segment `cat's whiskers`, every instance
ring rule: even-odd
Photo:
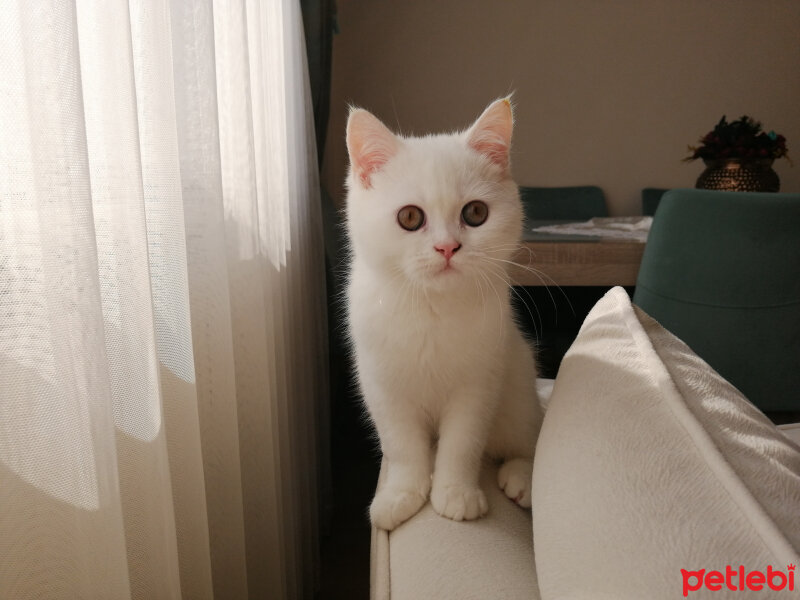
[[[523,286],[517,286],[512,282],[507,270],[503,265],[492,262],[498,260],[488,256],[482,256],[481,259],[488,271],[493,275],[501,279],[504,285],[509,288],[510,292],[516,296],[524,307],[530,319],[531,324],[533,328],[535,337],[539,337],[537,323],[543,321],[537,305],[527,288]],[[529,301],[527,303],[520,293],[519,288],[523,291]],[[531,304],[536,314],[535,318],[530,308]],[[551,300],[554,301],[551,294]]]
[[[431,300],[430,299],[428,295],[428,287],[426,286],[420,286],[422,289],[423,293],[427,306],[432,306]]]
[[[499,330],[502,331],[503,319],[503,314],[500,308],[503,304],[499,294],[496,288],[493,284],[491,280],[486,273],[482,271],[478,271],[479,275],[486,283],[489,287],[495,294],[497,298],[498,302],[498,308],[497,312],[498,316]],[[501,342],[501,338],[498,338],[494,350],[496,351]],[[484,304],[484,313],[486,309],[486,304]]]
[[[507,288],[521,300],[531,320],[531,324],[534,330],[534,337],[539,338],[537,322],[534,318],[527,303],[526,304],[514,287],[511,285],[507,277],[505,270],[498,266],[491,263],[486,263],[487,271],[488,275],[492,275],[501,281],[503,285]],[[539,316],[538,310],[532,298],[530,298],[531,303]]]
[[[429,296],[429,291],[428,286],[424,282],[425,278],[430,277],[433,270],[431,261],[423,256],[415,258],[411,269],[421,274],[421,278],[409,277],[402,269],[398,269],[401,275],[406,275],[405,280],[400,290],[409,298],[411,311],[418,314],[423,308],[430,310],[435,304],[434,300]]]
[[[475,283],[481,298],[482,313],[481,328],[485,327],[486,323],[486,303],[485,296],[483,292],[483,287],[482,287],[480,278],[477,277],[472,279]]]
[[[524,306],[527,313],[530,318],[530,322],[533,329],[534,337],[537,341],[541,337],[538,329],[537,322],[542,322],[542,318],[537,306],[531,299],[531,303],[536,313],[536,318],[534,318],[528,303],[524,300],[515,287],[511,287],[513,293],[520,301],[523,306]],[[530,299],[530,294],[527,295]]]
[[[558,319],[558,305],[550,288],[556,287],[565,299],[574,316],[575,311],[569,298],[560,286],[554,283],[553,280],[537,269],[508,260],[486,257],[490,260],[506,264],[514,265],[527,271],[534,275],[538,278],[545,288],[553,306],[556,320]],[[541,322],[541,315],[538,308],[531,295],[527,290],[526,286],[522,286],[510,276],[505,268],[508,278],[508,284],[510,288],[516,292],[516,288],[522,288],[536,310],[537,316]],[[550,279],[551,285],[549,285],[545,278]],[[517,297],[524,301],[517,291]]]
[[[539,340],[540,335],[539,335],[537,323],[542,323],[543,321],[541,314],[535,301],[525,286],[516,286],[507,280],[505,280],[512,294],[518,298],[520,302],[524,307],[530,319],[531,326],[533,327],[534,337]],[[528,301],[523,297],[519,290],[522,290],[527,297]],[[531,311],[531,305],[535,311],[536,317]]]
[[[486,323],[487,307],[488,304],[486,300],[486,296],[483,294],[484,284],[495,293],[495,295],[499,297],[497,290],[490,279],[485,272],[485,269],[482,264],[483,260],[480,254],[476,254],[475,260],[476,264],[475,271],[479,277],[475,277],[475,281],[481,281],[480,285],[482,292],[482,300],[484,316],[483,319],[484,324]]]
[[[396,291],[396,294],[403,301],[410,296],[412,311],[416,311],[414,304],[416,295],[415,289],[416,283],[410,278],[407,275],[401,266],[395,266],[392,270],[393,275],[383,288],[389,288],[390,293],[394,293],[395,291],[391,289],[396,280],[402,278],[402,282],[400,286]],[[379,299],[379,302],[382,298],[382,293]]]
[[[549,295],[557,316],[558,306],[550,288],[554,287],[558,290],[567,302],[572,313],[575,315],[575,310],[568,296],[561,287],[552,278],[548,276],[542,271],[530,265],[530,261],[527,265],[514,260],[499,258],[491,256],[490,252],[500,247],[492,247],[485,252],[485,257],[490,260],[513,266],[528,272],[537,277],[546,289]],[[532,258],[532,251],[523,245],[517,243],[516,247],[527,249]],[[514,281],[508,274],[511,282],[510,285],[520,286],[519,282]]]

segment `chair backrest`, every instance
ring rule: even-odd
[[[609,216],[602,189],[596,186],[548,187],[534,187],[520,186],[520,194],[524,209],[526,219],[530,221],[541,220],[587,220],[593,217]]]
[[[753,193],[681,189],[665,192],[654,218],[640,269],[633,299],[636,304],[689,345],[694,351],[762,410],[783,411],[800,410],[800,194]]]
[[[664,193],[669,190],[661,188],[643,188],[641,197],[642,209],[642,214],[645,216],[653,216]]]

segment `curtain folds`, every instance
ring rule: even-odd
[[[0,0],[0,508],[0,598],[312,598],[318,569],[319,492],[326,482],[327,365],[324,263],[316,153],[301,16],[297,0]]]

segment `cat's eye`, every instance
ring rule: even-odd
[[[400,209],[397,215],[397,222],[402,228],[408,231],[416,231],[425,223],[425,215],[421,208],[413,205],[407,205]]]
[[[461,215],[464,222],[471,227],[477,227],[483,224],[487,220],[489,212],[488,206],[483,202],[479,200],[473,200],[466,204],[461,211]]]

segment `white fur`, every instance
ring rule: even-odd
[[[517,187],[509,175],[508,157],[511,129],[511,110],[507,100],[497,100],[467,132],[418,138],[396,137],[365,110],[353,110],[347,127],[352,166],[348,177],[347,223],[353,261],[347,290],[349,326],[361,391],[379,436],[388,476],[369,509],[373,524],[389,531],[416,513],[429,497],[437,513],[456,520],[480,518],[489,508],[477,484],[482,453],[507,460],[499,472],[499,483],[508,496],[524,506],[530,506],[532,458],[542,418],[535,387],[536,369],[533,351],[513,321],[506,270],[519,243],[523,217]],[[483,225],[471,228],[460,219],[463,205],[478,198],[489,206],[489,217]],[[412,233],[398,226],[397,212],[407,204],[423,208],[427,223]],[[452,269],[442,270],[448,262],[434,246],[449,243],[462,244],[451,260]],[[363,156],[372,148],[380,148],[380,154]]]

